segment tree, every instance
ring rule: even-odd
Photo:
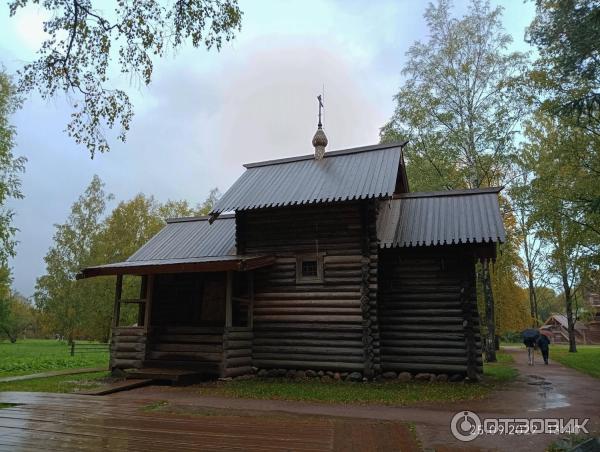
[[[540,323],[536,286],[537,275],[542,263],[542,243],[537,234],[537,225],[533,214],[534,210],[533,206],[534,200],[532,196],[531,182],[534,177],[532,169],[528,167],[528,163],[522,160],[521,156],[517,153],[512,157],[514,176],[508,190],[512,205],[516,226],[515,234],[519,237],[527,270],[523,274],[526,280],[530,308],[531,326],[536,328]]]
[[[585,171],[592,174],[592,180],[581,179],[581,183],[566,187],[562,196],[569,205],[576,201],[581,208],[596,213],[600,213],[600,188],[596,181],[600,173],[600,3],[596,0],[536,0],[536,16],[528,29],[527,38],[529,42],[537,47],[539,56],[529,74],[530,85],[534,88],[531,92],[531,99],[542,111],[560,120],[562,124],[578,130],[580,136],[586,135],[590,145],[585,148],[576,149],[573,156]]]
[[[523,53],[507,51],[512,39],[504,30],[501,21],[502,8],[491,8],[488,2],[472,0],[467,15],[459,19],[451,18],[451,3],[446,0],[439,0],[437,5],[429,5],[425,14],[430,37],[427,43],[415,42],[408,51],[408,61],[403,70],[406,80],[395,97],[396,109],[390,121],[381,130],[382,142],[399,138],[411,140],[412,146],[406,157],[409,169],[425,164],[437,177],[421,178],[415,189],[457,188],[501,185],[510,160],[509,156],[513,150],[516,129],[525,108],[517,84],[511,84],[526,68],[527,58]],[[495,337],[493,292],[485,264],[479,273],[485,287],[487,335],[486,357],[487,361],[495,361]]]
[[[198,215],[208,215],[212,210],[214,206],[220,197],[221,195],[219,189],[215,187],[215,188],[211,189],[207,198],[205,201],[197,206],[196,213]]]
[[[520,231],[514,211],[505,197],[500,196],[501,206],[504,211],[504,221],[507,234],[506,242],[498,245],[497,258],[493,266],[489,268],[491,285],[489,289],[493,290],[494,298],[494,317],[497,335],[511,332],[522,331],[531,322],[527,307],[527,297],[526,292],[518,283],[526,272],[523,261],[519,253],[521,242]]]
[[[175,51],[189,40],[194,47],[221,48],[223,41],[230,41],[241,27],[241,13],[236,0],[177,0],[164,5],[157,0],[147,1],[117,1],[112,8],[87,0],[58,1],[54,0],[14,0],[9,3],[11,16],[30,3],[37,3],[49,12],[51,18],[44,22],[44,30],[48,36],[39,49],[37,59],[25,65],[20,72],[20,92],[25,93],[35,90],[45,99],[62,92],[73,101],[73,110],[67,130],[77,143],[85,144],[91,155],[109,150],[109,145],[103,131],[104,125],[113,128],[116,124],[121,128],[117,138],[124,141],[133,116],[133,109],[126,91],[113,87],[111,81],[118,71],[149,86],[152,79],[155,59],[166,55],[169,50]]]
[[[558,313],[563,313],[565,304],[564,302],[551,287],[543,286],[538,286],[536,289],[536,297],[538,304],[538,314],[542,324],[544,322],[553,314]]]
[[[537,47],[539,56],[530,74],[535,86],[543,92],[543,96],[540,100],[541,106],[548,112],[566,119],[575,119],[577,124],[596,134],[600,133],[600,3],[596,0],[536,0],[536,15],[527,31],[527,41]]]
[[[19,199],[23,197],[19,176],[24,170],[26,159],[22,157],[15,157],[12,152],[15,142],[16,131],[9,121],[10,116],[20,107],[20,100],[10,79],[5,73],[0,70],[0,267],[6,265],[8,258],[15,255],[15,243],[14,236],[16,229],[12,224],[14,213],[11,209],[6,208],[6,202],[10,199]]]
[[[35,298],[46,327],[65,336],[71,341],[76,337],[94,339],[105,341],[109,340],[114,298],[114,277],[100,277],[75,281],[76,274],[84,267],[124,261],[164,227],[166,218],[192,216],[213,203],[218,196],[218,190],[214,189],[204,203],[193,209],[187,201],[168,201],[164,203],[157,202],[154,197],[139,194],[129,200],[120,202],[106,217],[106,204],[113,197],[105,193],[103,184],[96,175],[85,192],[73,206],[66,223],[57,226],[53,245],[46,256],[47,274],[38,279]],[[122,295],[126,298],[138,298],[140,287],[140,277],[125,276]]]
[[[47,324],[55,332],[67,337],[70,344],[80,332],[81,320],[85,313],[84,299],[76,283],[75,276],[80,269],[93,264],[92,251],[96,238],[101,230],[103,216],[108,202],[112,199],[112,195],[106,193],[104,189],[104,183],[95,175],[85,191],[72,206],[70,214],[66,222],[55,226],[54,243],[44,258],[46,265],[46,274],[38,278],[34,297],[37,306],[44,316]]]
[[[515,129],[525,108],[518,91],[508,82],[516,78],[524,69],[527,61],[524,54],[506,50],[513,39],[504,32],[501,22],[502,8],[491,9],[487,2],[472,0],[468,15],[460,19],[452,19],[449,1],[440,0],[437,5],[429,5],[425,14],[430,36],[428,43],[415,42],[406,53],[409,59],[402,72],[406,79],[395,99],[397,103],[392,119],[382,128],[381,135],[383,141],[400,137],[411,140],[411,148],[407,155],[408,165],[414,159],[419,162],[428,162],[436,174],[441,188],[456,188],[490,186],[502,181],[514,142]]]
[[[535,175],[530,185],[532,193],[533,220],[539,225],[537,235],[543,242],[545,258],[545,270],[552,276],[551,283],[561,290],[565,305],[565,311],[568,321],[570,351],[576,352],[574,306],[576,292],[589,269],[597,263],[599,247],[598,236],[596,231],[600,231],[600,215],[579,207],[576,201],[570,201],[564,197],[564,192],[571,190],[583,181],[591,181],[589,169],[580,165],[573,155],[578,153],[578,149],[586,148],[589,144],[589,135],[570,123],[540,111],[535,114],[534,118],[526,123],[525,135],[528,140],[523,146],[522,157]]]
[[[6,302],[6,315],[0,321],[0,332],[5,334],[10,339],[11,343],[15,343],[20,335],[24,333],[29,328],[33,326],[35,317],[33,307],[26,298],[17,292],[11,292]]]

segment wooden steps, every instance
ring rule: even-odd
[[[125,371],[126,375],[126,380],[144,380],[152,382],[168,382],[177,385],[184,385],[196,383],[206,377],[206,373],[202,371],[173,368],[145,367],[138,369],[129,369]]]
[[[99,389],[80,392],[77,394],[90,395],[101,396],[123,391],[125,391],[145,386],[152,384],[153,380],[151,379],[140,379],[128,378],[125,380],[116,382],[107,386],[104,386]]]

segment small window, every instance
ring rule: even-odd
[[[323,259],[322,255],[306,255],[297,257],[296,274],[296,279],[298,283],[323,282]]]
[[[317,266],[317,261],[316,259],[314,260],[303,260],[302,263],[302,278],[316,278],[318,277]]]

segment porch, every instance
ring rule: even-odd
[[[117,275],[114,318],[111,339],[110,369],[128,370],[132,377],[179,381],[194,377],[226,377],[244,374],[251,371],[252,337],[253,272],[227,272],[155,274],[141,276],[140,295],[137,299],[123,298],[123,275]]]

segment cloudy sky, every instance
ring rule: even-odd
[[[186,199],[193,203],[201,202],[213,186],[224,192],[242,172],[242,163],[309,153],[316,122],[316,96],[325,87],[325,128],[331,150],[377,143],[379,129],[391,115],[394,106],[392,97],[399,87],[406,51],[413,41],[427,39],[427,30],[422,16],[427,3],[415,0],[328,0],[320,1],[240,0],[240,6],[244,13],[242,30],[235,41],[224,46],[221,52],[184,48],[174,56],[161,60],[155,67],[153,84],[148,88],[135,85],[129,88],[136,114],[126,144],[113,143],[111,152],[91,159],[85,148],[78,146],[63,132],[69,116],[69,105],[61,98],[43,102],[33,96],[12,120],[18,131],[16,154],[28,157],[26,173],[23,177],[24,200],[11,203],[19,233],[18,255],[12,262],[15,288],[27,296],[32,295],[36,278],[44,272],[43,257],[51,243],[54,225],[64,221],[73,202],[88,184],[94,174],[98,174],[118,200],[128,199],[140,192],[154,195],[158,200]],[[41,11],[33,5],[10,19],[6,1],[0,5],[0,62],[10,73],[32,58],[43,37]],[[521,0],[492,1],[505,7],[504,21],[507,31],[513,35],[515,50],[530,50],[523,41],[524,30],[533,17],[534,5]],[[465,13],[466,2],[456,0],[455,14]]]

